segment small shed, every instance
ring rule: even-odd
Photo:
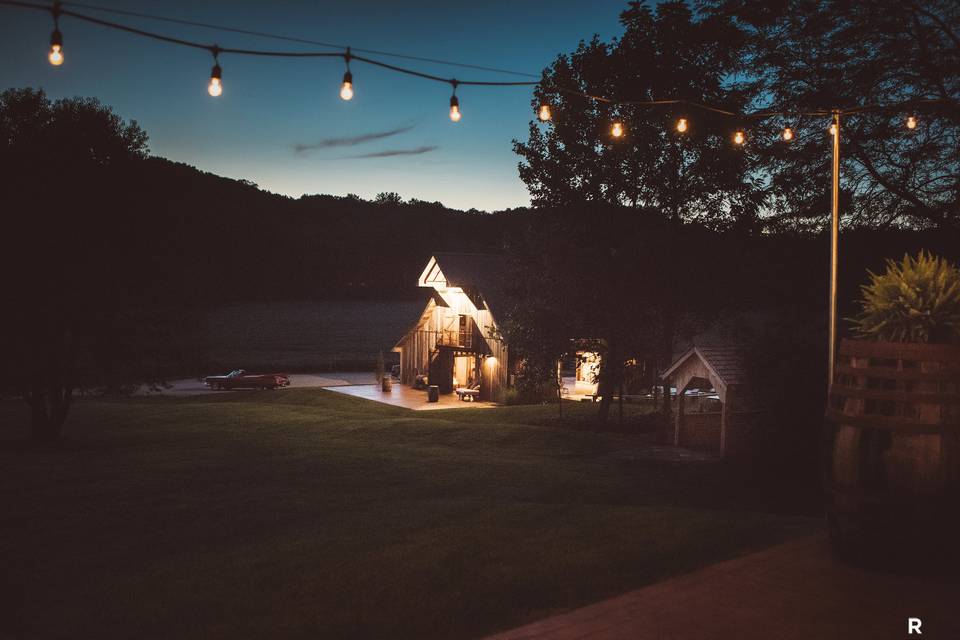
[[[681,354],[661,376],[677,389],[672,439],[674,446],[716,451],[722,456],[750,453],[755,443],[757,434],[762,422],[764,412],[758,400],[757,389],[750,378],[746,364],[747,345],[734,343],[695,343]]]

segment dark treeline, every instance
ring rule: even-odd
[[[498,251],[504,235],[520,216],[520,210],[493,213],[451,210],[438,203],[418,201],[403,202],[388,196],[371,202],[352,196],[310,195],[295,199],[261,190],[251,183],[219,177],[182,164],[153,157],[132,166],[123,190],[136,195],[137,210],[129,212],[126,232],[149,237],[151,249],[144,258],[154,263],[146,268],[158,286],[172,287],[173,299],[207,304],[238,301],[362,299],[391,299],[416,296],[416,278],[432,251]]]

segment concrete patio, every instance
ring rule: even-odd
[[[821,534],[779,545],[750,555],[720,563],[604,601],[492,636],[490,640],[607,639],[719,640],[728,638],[797,640],[847,638],[960,638],[960,581],[867,571],[834,560],[825,535]],[[909,618],[919,619],[922,635],[908,633]]]
[[[408,386],[398,384],[394,384],[390,392],[383,392],[376,384],[355,384],[353,385],[323,387],[328,390],[356,397],[415,410],[468,409],[478,409],[496,407],[497,403],[477,401],[461,401],[455,393],[439,395],[439,401],[435,403],[427,403],[427,391],[414,389]]]

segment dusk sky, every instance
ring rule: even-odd
[[[126,119],[135,119],[149,133],[151,153],[225,176],[252,180],[265,189],[297,197],[304,193],[357,194],[368,199],[384,190],[460,208],[498,209],[529,204],[526,189],[518,177],[511,139],[526,137],[532,87],[460,87],[462,118],[456,125],[448,119],[449,86],[357,63],[353,67],[356,96],[348,103],[337,97],[344,64],[341,59],[285,59],[222,55],[224,94],[212,99],[205,90],[213,60],[207,52],[159,42],[62,17],[65,63],[57,69],[46,61],[52,20],[46,12],[0,6],[0,87],[43,87],[51,97],[97,96]],[[572,51],[580,40],[598,33],[604,40],[619,34],[618,13],[627,5],[624,0],[529,2],[216,2],[102,1],[104,6],[341,44],[539,74],[559,53]],[[291,50],[324,50],[319,47],[105,13],[67,2],[69,9],[160,33],[230,47]],[[447,77],[480,80],[525,80],[519,77],[366,54],[376,59]],[[395,134],[350,146],[334,146],[298,152],[295,145],[400,130]]]

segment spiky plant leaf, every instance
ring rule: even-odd
[[[960,270],[942,258],[921,250],[915,259],[907,254],[900,263],[888,259],[886,272],[878,275],[868,270],[870,282],[862,287],[862,314],[850,320],[860,337],[892,342],[960,342]]]

